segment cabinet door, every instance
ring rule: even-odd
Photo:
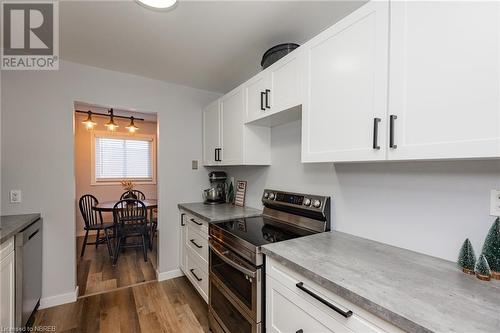
[[[268,112],[271,107],[271,97],[269,92],[270,88],[270,81],[269,72],[265,71],[251,79],[245,86],[244,90],[245,90],[246,117],[246,121],[251,121],[259,118],[265,115],[267,110]]]
[[[220,137],[220,101],[218,100],[211,104],[204,110],[203,115],[203,155],[204,165],[215,165],[219,163],[216,159],[216,149],[221,148]]]
[[[423,159],[496,157],[500,155],[500,141],[499,58],[500,28],[499,3],[474,1],[458,2],[408,2],[392,2],[391,9],[391,48],[389,113],[398,117],[394,121],[394,148],[389,150],[388,157],[393,160],[406,159]]]
[[[0,261],[0,295],[1,293],[0,302],[0,327],[5,328],[14,328],[15,308],[14,309],[15,291],[15,252],[13,251]]]
[[[388,19],[388,2],[370,2],[348,16],[309,42],[305,46],[306,58],[305,91],[302,120],[302,162],[364,161],[385,159],[385,132],[387,108]],[[381,119],[375,123],[376,119]]]
[[[244,96],[242,88],[237,88],[221,98],[221,140],[222,150],[220,156],[223,165],[239,164],[243,164],[243,149],[244,103]]]
[[[301,88],[301,80],[299,58],[301,49],[299,49],[294,51],[284,59],[273,65],[268,69],[271,80],[270,97],[271,112],[279,112],[301,104],[301,96],[300,92]]]

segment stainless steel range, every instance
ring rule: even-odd
[[[218,223],[209,225],[210,246],[209,261],[210,270],[209,279],[209,315],[210,329],[217,333],[264,332],[265,308],[264,293],[264,259],[261,250],[261,246],[267,244],[313,234],[330,230],[330,197],[286,192],[265,189],[262,198],[264,209],[262,216]]]

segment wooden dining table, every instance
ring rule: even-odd
[[[112,212],[116,203],[121,200],[117,200],[113,201],[105,201],[101,202],[92,208],[96,211],[105,212]],[[144,204],[145,205],[147,210],[149,210],[157,208],[157,199],[143,199],[145,200],[141,200]]]

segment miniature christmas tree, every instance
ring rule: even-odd
[[[490,280],[491,276],[491,271],[487,260],[484,255],[480,255],[476,264],[475,269],[475,273],[477,278],[481,280],[488,281]]]
[[[464,242],[460,250],[458,261],[458,266],[462,268],[463,272],[467,273],[468,274],[474,274],[474,269],[476,261],[476,260],[473,248],[471,243],[469,239],[467,238]]]
[[[488,262],[491,270],[491,274],[494,279],[500,279],[500,218],[497,218],[491,227],[486,237],[482,250],[482,254],[484,255]]]

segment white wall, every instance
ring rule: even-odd
[[[2,214],[40,212],[44,218],[43,283],[43,298],[74,292],[75,285],[75,193],[73,139],[73,101],[80,101],[124,109],[134,109],[143,112],[157,112],[160,126],[158,148],[158,188],[160,232],[159,271],[165,272],[177,269],[178,265],[177,205],[178,201],[194,201],[200,199],[200,189],[207,186],[206,169],[191,170],[191,159],[201,160],[202,153],[201,118],[201,108],[216,98],[217,94],[140,77],[62,61],[59,71],[22,71],[2,73],[2,113],[1,117],[2,165]],[[9,204],[7,194],[10,189],[22,189],[23,203]]]
[[[272,167],[237,167],[225,168],[229,174],[248,181],[247,205],[261,207],[260,198],[264,187],[331,196],[334,204],[332,213],[333,229],[450,260],[456,260],[459,248],[466,237],[470,238],[477,253],[480,251],[486,234],[494,219],[489,216],[489,189],[500,188],[500,161],[462,161],[394,162],[334,164],[330,163],[300,164],[300,121],[272,128]]]

